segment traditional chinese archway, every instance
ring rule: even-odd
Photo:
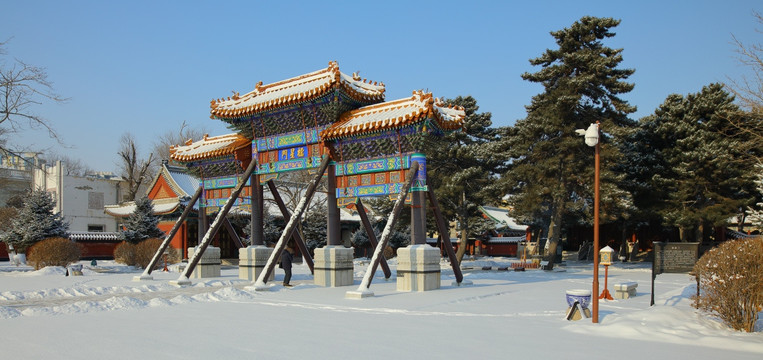
[[[422,140],[461,128],[465,114],[463,109],[444,106],[429,93],[414,92],[412,97],[383,103],[385,89],[384,85],[341,73],[336,62],[330,62],[328,68],[268,85],[257,84],[253,92],[211,102],[211,117],[227,123],[238,132],[218,139],[210,138],[173,148],[171,156],[201,178],[204,190],[201,204],[207,214],[218,213],[178,283],[189,283],[188,276],[233,205],[251,208],[252,246],[241,250],[240,260],[252,269],[250,276],[256,278],[255,287],[262,288],[271,277],[276,260],[290,238],[303,245],[294,231],[322,176],[328,176],[328,204],[327,246],[315,250],[315,283],[326,286],[340,286],[353,284],[352,251],[341,246],[338,207],[361,203],[360,198],[368,196],[399,196],[375,253],[362,286],[368,287],[383,248],[409,189],[412,209],[412,245],[402,251],[398,269],[398,290],[427,290],[439,287],[439,250],[425,246],[426,200],[428,195],[438,218],[438,230],[452,252],[446,229],[432,192],[426,185],[426,157],[422,152]],[[282,206],[283,217],[289,221],[274,249],[265,247],[263,239],[263,185],[267,185],[278,199],[273,182],[281,173],[306,169],[314,175],[303,198],[292,215]],[[462,278],[454,256],[452,262],[459,283]],[[365,220],[364,207],[358,206],[358,210]],[[308,264],[312,264],[304,248]],[[375,238],[371,230],[368,238]]]

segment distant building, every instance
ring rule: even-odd
[[[7,201],[13,197],[18,195],[22,195],[27,191],[31,189],[33,185],[33,169],[44,167],[44,160],[39,158],[40,153],[30,152],[15,153],[0,149],[0,207],[6,206]]]
[[[56,205],[54,211],[60,212],[69,225],[69,230],[74,233],[91,232],[114,232],[118,231],[116,219],[104,213],[104,206],[120,203],[126,193],[127,185],[124,179],[109,173],[98,173],[93,175],[81,176],[66,175],[64,163],[57,161],[55,164],[34,169],[33,174],[33,186],[47,191],[52,195]]]

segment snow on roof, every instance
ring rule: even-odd
[[[492,244],[496,244],[517,243],[525,241],[526,241],[526,237],[524,236],[520,236],[516,237],[490,237],[487,241],[487,243]]]
[[[177,209],[180,204],[181,198],[165,198],[163,199],[158,199],[152,200],[155,215],[160,215],[172,213]],[[108,205],[104,206],[104,212],[115,217],[124,217],[128,216],[134,212],[136,208],[134,201],[133,201],[118,205]]]
[[[448,131],[462,127],[466,111],[460,107],[447,107],[441,100],[433,98],[431,93],[425,93],[421,91],[414,91],[411,97],[367,106],[343,114],[338,122],[321,132],[321,136],[324,140],[337,138],[386,129],[404,127],[431,117],[437,121],[440,128]]]
[[[479,209],[490,219],[496,222],[499,228],[507,227],[509,230],[526,231],[527,227],[526,225],[521,225],[517,224],[515,219],[511,218],[507,209],[500,208],[487,206],[480,206]]]
[[[115,232],[69,232],[69,239],[73,241],[119,241],[119,233]]]
[[[245,146],[251,146],[251,141],[245,137],[235,133],[220,136],[210,137],[205,134],[203,139],[195,142],[188,141],[185,145],[180,146],[176,145],[170,147],[170,156],[174,161],[186,162],[194,160],[232,154],[237,150]]]
[[[319,97],[338,87],[342,87],[350,95],[356,98],[369,101],[382,101],[384,97],[385,87],[383,83],[370,82],[361,78],[356,74],[349,76],[340,72],[337,62],[331,61],[326,69],[323,69],[299,76],[266,85],[262,85],[261,81],[257,83],[254,90],[242,96],[237,94],[227,99],[213,100],[210,105],[212,117],[223,118],[236,118],[251,115],[255,113]]]

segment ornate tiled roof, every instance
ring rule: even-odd
[[[296,77],[265,85],[259,82],[253,91],[239,97],[238,93],[227,99],[219,99],[211,101],[211,117],[225,119],[238,118],[304,101],[316,98],[326,94],[336,88],[340,87],[350,96],[363,101],[383,101],[384,97],[385,87],[383,83],[372,82],[361,78],[356,74],[349,76],[339,71],[338,63],[331,61],[327,68]]]
[[[183,168],[175,166],[165,165],[163,167],[163,172],[166,171],[166,179],[168,183],[179,196],[185,196],[189,197],[193,196],[200,184],[200,180],[192,175],[185,172]]]
[[[366,106],[343,114],[338,122],[321,132],[321,137],[325,140],[345,137],[363,133],[375,132],[380,130],[404,127],[429,118],[435,119],[442,130],[452,130],[460,128],[463,124],[465,113],[464,108],[446,106],[441,100],[433,98],[431,93],[425,93],[421,91],[414,91],[412,97]]]
[[[204,138],[193,143],[190,139],[185,145],[170,147],[170,156],[173,160],[181,162],[187,162],[195,160],[234,154],[236,150],[240,149],[246,146],[251,146],[251,141],[245,137],[238,134],[229,134],[213,137],[208,137],[208,135],[204,135]]]

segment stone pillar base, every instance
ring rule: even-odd
[[[261,245],[239,248],[239,278],[252,281],[256,280],[264,270],[267,262],[274,249]],[[274,280],[274,275],[275,271],[274,270],[266,281],[270,281]]]
[[[220,248],[211,246],[208,246],[191,274],[190,278],[202,278],[221,277],[221,271]],[[191,260],[195,254],[195,248],[188,248],[188,256]]]
[[[335,245],[331,245],[315,249],[314,266],[314,283],[319,286],[332,287],[354,285],[353,249],[342,246]]]
[[[441,272],[440,269],[440,253],[439,249],[426,245],[412,245],[397,250],[398,265],[397,268],[397,291],[425,291],[439,289]]]

